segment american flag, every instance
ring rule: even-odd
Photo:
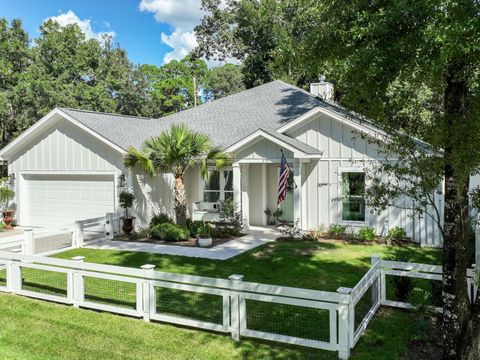
[[[279,181],[278,194],[277,205],[278,205],[283,201],[285,200],[287,193],[287,185],[290,172],[290,171],[286,158],[282,151],[282,154],[280,168],[280,176]]]

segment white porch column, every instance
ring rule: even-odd
[[[294,193],[294,224],[302,228],[302,164],[298,159],[294,159],[294,180],[295,184]]]
[[[242,214],[241,193],[241,177],[240,164],[235,162],[232,166],[233,170],[233,186],[234,203],[238,208],[238,212],[239,210]]]
[[[248,193],[249,171],[249,164],[242,164],[241,167],[241,203],[243,224],[245,230],[249,230],[249,200]]]
[[[262,213],[267,207],[267,164],[263,163],[265,164],[261,164],[262,187],[262,200],[261,198]],[[265,226],[267,225],[267,216],[264,214],[262,217],[262,225]]]

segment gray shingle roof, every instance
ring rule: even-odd
[[[162,131],[169,128],[172,123],[185,123],[189,128],[208,134],[216,145],[227,147],[235,143],[253,132],[261,128],[268,132],[272,132],[316,107],[326,103],[306,91],[277,80],[221,99],[206,103],[196,107],[158,119],[152,119],[94,112],[65,108],[60,109],[94,131],[122,148],[126,149],[130,146],[141,147],[147,138],[158,135]],[[307,146],[309,152],[315,150],[309,146],[287,136],[276,133],[276,137],[281,137],[283,141],[293,141],[292,146]]]

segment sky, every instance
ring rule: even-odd
[[[54,18],[63,25],[77,23],[88,38],[94,38],[101,39],[102,34],[109,33],[128,53],[130,60],[137,64],[149,63],[159,66],[172,60],[183,58],[196,44],[193,28],[197,25],[204,14],[200,9],[201,0],[30,0],[0,0],[0,18],[4,17],[10,20],[17,18],[22,19],[24,27],[32,39],[39,36],[39,27],[47,18]]]

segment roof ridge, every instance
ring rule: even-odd
[[[161,118],[155,118],[139,116],[122,114],[109,112],[94,111],[94,110],[79,109],[67,107],[60,107],[59,110],[71,110],[69,111],[88,113],[95,114],[99,114],[111,116],[124,117],[147,120],[154,120],[163,119]]]

